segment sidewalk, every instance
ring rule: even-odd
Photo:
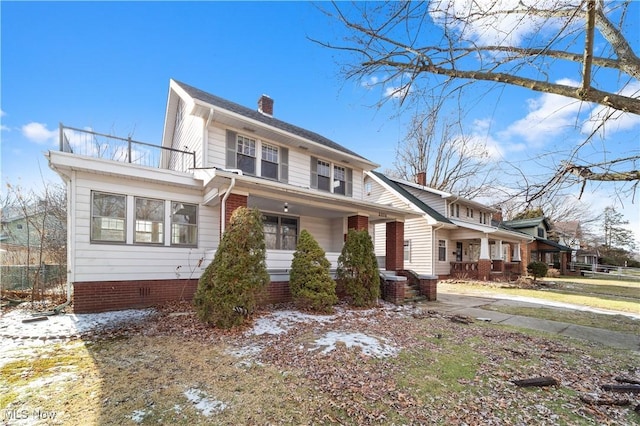
[[[541,301],[537,303],[530,301],[525,302],[485,296],[475,296],[450,293],[438,293],[438,301],[428,303],[433,309],[451,314],[458,314],[476,318],[485,318],[490,319],[492,323],[527,328],[590,341],[614,348],[625,349],[636,351],[640,351],[640,319],[638,323],[639,334],[628,334],[591,327],[577,325],[555,321],[516,315],[512,315],[480,308],[482,306],[490,304],[496,304],[518,306],[549,307],[559,309],[567,309],[551,306]]]

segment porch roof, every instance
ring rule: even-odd
[[[476,223],[472,223],[456,219],[451,219],[451,222],[460,228],[481,232],[486,234],[490,234],[494,237],[503,238],[506,240],[525,240],[528,242],[535,240],[532,236],[521,232]]]
[[[560,251],[569,252],[571,252],[573,249],[569,247],[560,244],[554,241],[537,237],[534,239],[539,243],[547,245],[556,249]]]
[[[417,213],[411,210],[361,200],[336,194],[322,192],[308,188],[295,186],[265,179],[236,173],[219,169],[200,169],[196,174],[202,176],[205,193],[212,188],[222,188],[219,193],[214,192],[205,202],[216,203],[231,184],[232,179],[236,179],[232,192],[244,192],[252,198],[262,200],[266,208],[277,211],[281,210],[285,202],[289,203],[289,213],[316,216],[326,216],[330,212],[334,212],[338,215],[365,215],[369,217],[370,222],[395,220],[402,221],[410,217],[421,217]]]

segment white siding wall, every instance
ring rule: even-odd
[[[420,190],[410,187],[405,187],[410,193],[418,198],[423,202],[444,216],[448,218],[448,214],[446,204],[446,200],[439,195]]]
[[[174,135],[172,148],[183,151],[196,152],[196,167],[203,167],[203,160],[202,156],[203,150],[203,134],[204,124],[202,118],[184,114],[180,117],[176,117],[176,126],[174,130]],[[182,170],[181,166],[173,163],[170,169],[178,170]],[[171,157],[177,160],[182,158],[175,155]],[[193,163],[189,163],[187,167],[192,167]]]
[[[210,127],[208,129],[207,163],[204,167],[215,167],[224,168],[226,165],[225,149],[226,139],[226,133],[224,129],[217,127]]]
[[[195,267],[199,258],[203,257],[207,251],[216,248],[219,243],[219,206],[214,207],[198,206],[198,248],[187,248],[126,244],[90,243],[91,190],[131,196],[140,196],[165,200],[197,204],[203,199],[199,191],[148,183],[137,185],[128,180],[78,173],[77,179],[75,199],[76,221],[71,224],[75,229],[75,244],[74,281],[136,280],[153,279],[176,279],[176,267],[180,266],[180,278],[198,278],[204,269]],[[133,198],[127,197],[127,229],[133,229]],[[169,232],[170,220],[165,218],[165,233]]]
[[[405,222],[404,233],[405,240],[410,240],[411,248],[410,259],[405,259],[404,264],[405,268],[413,270],[418,273],[432,275],[433,271],[432,257],[433,253],[432,234],[432,227],[428,225],[425,219],[420,218],[418,219],[410,219]]]
[[[448,275],[450,272],[450,262],[455,260],[455,256],[452,254],[455,249],[455,245],[450,238],[449,231],[440,230],[436,232],[436,237],[434,238],[433,251],[434,251],[435,267],[436,268],[435,273],[438,275]],[[438,240],[445,240],[447,244],[446,255],[446,261],[442,262],[438,261]]]

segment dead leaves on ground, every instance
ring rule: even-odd
[[[615,352],[602,349],[593,344],[579,343],[565,339],[550,339],[537,334],[521,332],[484,323],[452,322],[450,317],[433,310],[385,307],[384,309],[356,310],[341,307],[331,321],[300,321],[283,333],[254,335],[248,329],[222,331],[201,323],[187,302],[162,306],[158,315],[132,330],[120,330],[121,334],[138,333],[149,336],[171,335],[236,348],[253,348],[248,356],[253,362],[277,367],[284,374],[294,374],[310,381],[313,390],[330,402],[309,416],[320,423],[484,424],[535,424],[543,418],[550,423],[569,423],[628,424],[631,418],[640,419],[632,410],[640,401],[640,395],[626,394],[613,396],[600,387],[622,375],[633,380],[640,378],[638,356],[614,357]],[[428,371],[428,377],[418,378],[417,383],[426,383],[427,389],[420,389],[401,380],[407,373],[403,360],[393,357],[372,358],[355,349],[339,344],[329,354],[313,348],[312,341],[331,330],[362,333],[381,339],[410,355],[410,359],[421,364],[419,371]],[[473,351],[482,359],[472,379],[459,378],[450,383],[440,375],[438,360],[440,355],[459,348]],[[559,381],[556,387],[518,389],[511,381],[537,376],[552,376]],[[255,313],[255,317],[268,316],[269,310]]]

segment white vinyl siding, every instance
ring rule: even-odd
[[[186,114],[186,109],[182,100],[180,100],[176,116],[176,120],[172,144],[172,148],[178,150],[196,153],[196,167],[202,167],[203,135],[204,124],[201,118]],[[193,157],[177,153],[170,154],[169,168],[172,170],[185,171],[193,167]]]
[[[198,278],[204,269],[204,264],[201,268],[196,267],[198,261],[209,250],[217,248],[219,241],[219,206],[198,206],[198,247],[177,247],[169,245],[169,233],[165,232],[165,245],[145,245],[133,244],[133,226],[127,225],[127,244],[96,244],[90,242],[91,206],[91,191],[121,194],[127,196],[127,218],[134,218],[134,197],[141,196],[169,201],[180,201],[197,204],[201,201],[201,195],[199,191],[159,184],[134,182],[128,179],[76,172],[75,194],[69,195],[74,202],[75,216],[75,223],[69,223],[73,228],[75,255],[71,279],[76,282],[163,279],[175,279],[178,273],[181,278]]]
[[[414,188],[406,186],[404,188],[413,195],[415,196],[427,205],[435,210],[439,213],[446,217],[450,216],[448,211],[447,213],[447,205],[446,200],[441,197],[440,195],[431,193]]]

